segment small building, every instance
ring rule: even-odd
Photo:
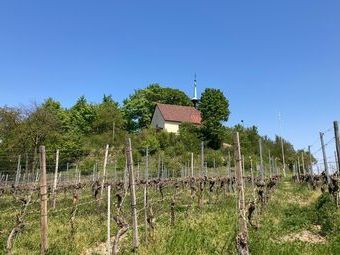
[[[194,107],[165,104],[157,104],[155,109],[151,123],[152,126],[158,129],[161,129],[171,133],[176,133],[179,131],[179,127],[181,123],[191,123],[195,125],[200,125],[202,120],[201,116],[201,112]]]

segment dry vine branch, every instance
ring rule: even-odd
[[[113,218],[117,224],[118,228],[115,238],[113,242],[113,254],[116,255],[118,254],[119,250],[119,241],[124,237],[127,232],[129,228],[129,226],[126,222],[122,216],[113,216]]]
[[[33,193],[32,191],[27,197],[20,199],[21,202],[23,202],[23,207],[22,209],[16,217],[16,224],[15,226],[10,233],[9,237],[8,237],[6,245],[6,249],[8,254],[12,254],[13,244],[13,242],[18,233],[19,233],[22,231],[26,224],[24,221],[24,218],[26,215],[27,208],[31,202],[31,198]]]

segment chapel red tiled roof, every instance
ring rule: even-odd
[[[200,125],[202,120],[201,116],[201,112],[194,108],[195,107],[164,104],[156,104],[159,109],[164,119],[164,120],[168,121],[181,122],[186,122],[199,125],[199,123]]]

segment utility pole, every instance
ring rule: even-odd
[[[324,142],[323,135],[324,137],[324,133],[320,132],[320,139],[322,148],[323,156],[324,166],[327,179],[327,183],[330,184],[330,179],[329,175],[328,164],[326,154]]]
[[[336,147],[337,163],[338,174],[339,174],[340,168],[340,142],[339,127],[339,123],[338,121],[334,121],[334,127],[335,137]]]

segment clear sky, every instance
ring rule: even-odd
[[[271,137],[280,132],[278,117],[280,111],[283,120],[282,134],[298,148],[303,148],[315,142],[319,131],[330,129],[333,120],[340,119],[340,0],[315,1],[311,0],[223,1],[176,0],[166,1],[91,1],[83,0],[33,1],[1,0],[0,5],[0,106],[7,105],[13,106],[27,105],[35,101],[39,102],[50,96],[62,102],[63,106],[71,106],[79,96],[84,95],[92,102],[99,102],[104,94],[112,94],[114,99],[120,102],[136,89],[144,87],[153,82],[181,89],[192,95],[193,73],[197,72],[198,88],[201,92],[206,87],[221,88],[230,101],[231,116],[227,125],[233,125],[243,120],[246,125],[257,125],[262,133]],[[313,147],[316,151],[320,146],[317,141]],[[333,136],[328,131],[328,139]]]

